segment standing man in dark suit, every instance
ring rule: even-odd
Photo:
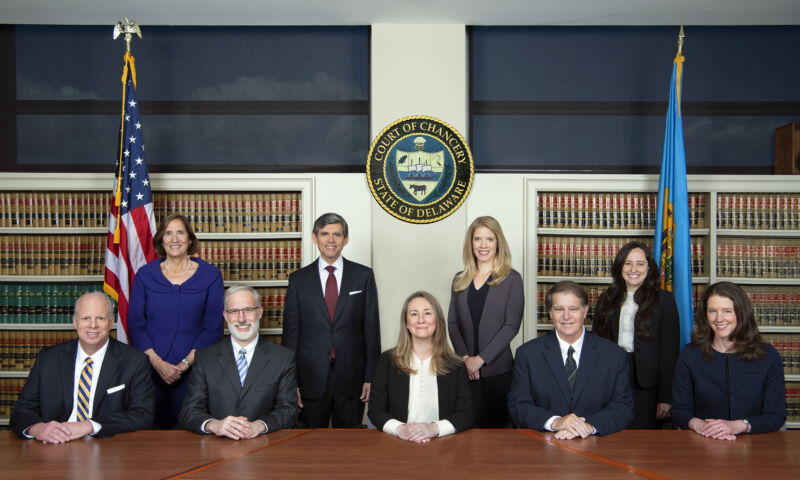
[[[231,337],[198,351],[179,418],[180,426],[198,433],[211,433],[237,440],[253,438],[261,434],[293,426],[297,417],[296,394],[297,384],[293,352],[269,341],[259,339],[259,327],[262,314],[261,297],[253,288],[246,286],[236,286],[228,289],[224,297],[225,308],[223,312]]]
[[[509,410],[512,418],[520,427],[555,432],[558,439],[585,438],[590,435],[604,435],[624,429],[633,418],[633,402],[626,356],[621,348],[608,340],[585,331],[584,320],[588,312],[588,297],[583,287],[571,281],[563,281],[554,285],[546,294],[545,304],[556,331],[530,341],[518,348],[513,368],[512,387],[509,397]]]
[[[314,222],[312,238],[320,253],[318,260],[290,275],[284,310],[283,344],[295,352],[298,374],[297,404],[301,408],[300,421],[308,428],[325,428],[332,422],[333,427],[356,427],[361,425],[363,416],[363,404],[368,401],[373,370],[380,351],[380,332],[376,283],[371,269],[343,258],[341,253],[348,240],[348,225],[339,214],[325,213]]]
[[[44,348],[39,354],[11,415],[10,427],[20,438],[30,438],[51,443],[62,443],[86,436],[107,437],[120,433],[151,428],[154,413],[153,388],[147,356],[137,350],[110,338],[109,333],[114,319],[111,300],[100,291],[83,294],[76,302],[73,323],[79,339]]]

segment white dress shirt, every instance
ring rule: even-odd
[[[92,413],[103,361],[109,344],[108,339],[105,344],[91,356],[84,352],[79,342],[75,361],[75,365],[73,389],[73,408],[68,421],[73,422],[77,421],[78,387],[81,374],[85,365],[85,359],[89,356],[92,360],[92,375],[89,399],[88,412]],[[103,426],[89,418],[93,428],[91,435],[96,435]]]
[[[618,345],[624,349],[628,354],[634,351],[634,319],[639,307],[634,300],[634,296],[635,292],[627,292],[626,298],[621,308],[619,320],[619,326]]]
[[[440,437],[455,433],[455,428],[449,420],[440,420],[439,416],[437,376],[431,371],[431,356],[423,361],[414,354],[412,358],[412,368],[418,372],[409,376],[408,416],[407,423],[415,422],[434,423],[438,425]],[[391,419],[382,426],[384,432],[397,436],[397,428],[404,424],[396,419]]]
[[[324,296],[327,281],[329,273],[325,268],[329,266],[320,256],[318,259],[318,268],[319,274],[323,295]],[[343,258],[341,254],[331,266],[335,267],[333,274],[336,279],[337,289],[337,294],[340,291],[341,285],[343,266]]]
[[[562,364],[565,364],[568,356],[568,350],[570,346],[574,349],[573,358],[576,364],[576,368],[579,368],[580,364],[580,357],[586,332],[585,326],[580,336],[573,344],[570,344],[560,338],[556,332],[556,337],[558,341],[562,359]],[[549,431],[556,431],[552,429],[552,424],[556,419],[561,418],[558,416],[552,416],[547,421],[544,426],[545,429]],[[566,378],[566,369],[564,372]]]

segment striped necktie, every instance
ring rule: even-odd
[[[577,367],[576,362],[573,355],[574,355],[575,351],[572,346],[570,346],[567,353],[568,355],[565,363],[565,367],[567,375],[568,382],[571,390],[573,389],[575,382],[577,374]]]
[[[239,355],[237,361],[237,367],[239,375],[241,385],[243,386],[248,369],[248,365],[245,354],[246,354],[246,350],[243,348],[239,350]]]
[[[91,389],[93,369],[93,362],[90,357],[86,357],[85,362],[85,366],[82,371],[79,378],[77,400],[77,421],[84,421],[90,418],[89,403]]]

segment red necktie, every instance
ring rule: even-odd
[[[330,318],[331,322],[333,322],[338,296],[338,291],[336,279],[333,272],[334,272],[335,268],[334,266],[327,266],[326,269],[329,273],[325,287],[325,300]]]
[[[328,266],[324,268],[329,272],[325,287],[325,300],[331,323],[333,323],[336,307],[338,296],[337,282],[333,272],[334,272],[335,268],[334,266]],[[331,349],[331,358],[335,358],[334,348]]]

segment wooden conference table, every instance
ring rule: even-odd
[[[590,478],[595,479],[640,478],[767,478],[771,480],[800,477],[800,430],[757,435],[744,435],[732,442],[705,439],[689,431],[624,431],[608,436],[566,441],[555,440],[551,435],[529,430],[473,430],[434,440],[427,444],[412,444],[374,430],[339,430],[317,429],[280,431],[245,441],[236,441],[182,431],[143,431],[119,435],[110,439],[83,439],[61,445],[47,445],[34,441],[17,439],[10,431],[0,432],[0,477],[5,479],[66,478],[83,480],[104,478],[141,480],[160,478],[197,479],[306,478],[379,479],[423,479]]]

